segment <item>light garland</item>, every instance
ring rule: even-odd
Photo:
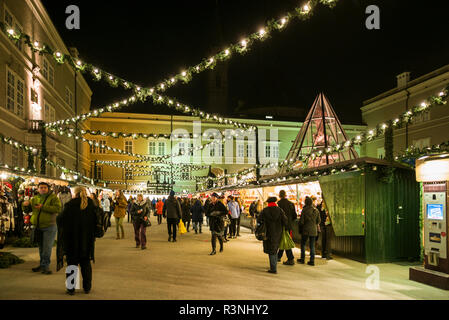
[[[187,68],[176,75],[162,81],[154,88],[144,88],[129,81],[123,79],[72,56],[53,49],[47,44],[41,45],[39,41],[35,40],[33,41],[30,36],[22,32],[7,27],[4,23],[0,23],[0,26],[13,41],[23,41],[34,52],[39,52],[39,54],[46,54],[52,57],[59,64],[67,63],[77,70],[91,75],[93,79],[98,81],[103,80],[113,87],[121,86],[126,89],[131,89],[137,92],[148,90],[152,90],[152,94],[160,91],[164,91],[180,82],[187,83],[191,81],[194,74],[198,74],[206,70],[213,69],[217,62],[222,62],[231,58],[233,53],[246,54],[254,43],[263,41],[269,38],[270,34],[274,31],[280,31],[284,30],[290,21],[296,18],[303,20],[307,19],[312,15],[312,11],[319,2],[332,8],[336,5],[337,0],[311,0],[301,7],[297,7],[278,19],[273,19],[268,22],[265,27],[243,39],[211,57],[203,59],[201,63]]]
[[[397,161],[406,162],[406,160],[419,158],[423,156],[438,154],[445,154],[449,153],[449,141],[447,141],[439,144],[435,144],[429,147],[419,148],[412,146],[408,148],[402,153],[395,157],[396,162]]]
[[[181,157],[193,152],[202,150],[213,145],[220,145],[233,137],[239,137],[241,133],[243,135],[243,130],[232,130],[228,134],[225,129],[223,132],[226,136],[219,140],[215,140],[200,146],[194,147],[188,147],[176,154],[172,153],[164,156],[154,157],[132,153],[128,153],[118,148],[114,148],[110,147],[105,144],[101,144],[95,140],[90,140],[76,134],[75,133],[75,129],[71,128],[61,128],[63,127],[55,128],[54,127],[47,129],[51,132],[58,132],[59,135],[64,135],[70,138],[73,137],[77,140],[80,140],[87,143],[92,146],[94,145],[103,149],[106,149],[115,153],[124,154],[131,156],[140,158],[144,161],[162,162],[167,159],[177,157]],[[131,134],[99,131],[93,131],[96,135],[106,136],[111,135],[112,137],[121,135],[121,137],[127,136],[137,139],[141,134],[143,138],[146,134],[129,133]],[[179,134],[180,135],[174,135],[174,139],[177,136],[185,139],[188,136]],[[80,130],[81,135],[88,134],[87,130]],[[211,136],[204,133],[202,137],[209,137]],[[191,136],[195,137],[196,133]],[[188,137],[190,137],[189,133]]]

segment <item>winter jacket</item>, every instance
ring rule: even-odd
[[[182,215],[182,211],[179,202],[174,196],[170,196],[165,202],[163,208],[163,216],[169,219],[181,219]]]
[[[163,213],[164,202],[161,200],[157,202],[156,206],[156,210],[157,214],[162,215]]]
[[[319,225],[321,220],[320,217],[319,211],[313,206],[305,206],[302,211],[300,217],[299,224],[303,226],[302,236],[317,236],[318,225]]]
[[[286,214],[288,221],[286,228],[288,230],[292,230],[293,223],[297,218],[296,210],[294,204],[290,201],[289,200],[284,198],[278,201],[277,204],[284,212]]]
[[[203,218],[204,208],[202,205],[200,200],[196,200],[196,201],[190,210],[192,214],[192,221],[195,222],[203,222]]]
[[[190,221],[192,217],[191,218],[190,205],[184,203],[184,202],[181,204],[182,214],[182,220],[186,222],[186,221]]]
[[[224,204],[219,201],[217,201],[214,205],[211,201],[208,205],[206,213],[206,216],[209,217],[209,221],[210,231],[218,233],[222,233],[224,229],[224,223],[223,219],[228,213],[228,211]]]
[[[114,217],[119,218],[121,218],[125,217],[126,213],[126,209],[128,205],[128,203],[125,197],[123,196],[122,196],[118,199],[116,199],[116,201],[114,209]]]
[[[149,205],[145,199],[143,202],[137,202],[137,201],[132,205],[131,209],[131,213],[132,221],[135,222],[139,223],[143,222],[143,221],[146,216],[148,220],[150,218],[150,214]],[[138,213],[139,210],[142,210],[142,213]]]
[[[234,219],[238,219],[240,215],[240,210],[238,202],[234,201],[229,201],[227,205],[230,212],[232,218]]]
[[[89,197],[88,201],[88,205],[84,210],[80,210],[81,198],[74,198],[66,204],[62,213],[58,217],[58,246],[62,243],[63,251],[63,255],[75,260],[86,259],[94,260],[95,238],[95,233],[97,222],[96,208],[93,202]],[[58,256],[58,260],[62,259]]]
[[[288,220],[284,212],[280,207],[276,206],[271,206],[264,208],[259,217],[259,221],[265,223],[266,227],[266,234],[267,240],[264,240],[263,243],[264,253],[271,255],[277,254],[283,231],[284,227],[288,224]]]
[[[45,195],[37,195],[33,197],[30,201],[33,213],[30,222],[36,227],[38,223],[40,229],[56,225],[56,220],[57,214],[61,212],[61,203],[57,196],[51,191]],[[45,200],[45,203],[41,210],[36,208],[35,209],[35,205],[44,203]],[[38,222],[38,216],[39,216],[39,223]],[[40,217],[39,214],[39,210],[40,212]]]

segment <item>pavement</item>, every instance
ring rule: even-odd
[[[278,274],[270,274],[265,271],[269,268],[268,256],[263,253],[262,242],[256,240],[247,228],[241,228],[241,236],[226,243],[223,252],[210,257],[210,233],[204,224],[202,234],[195,234],[192,230],[188,233],[179,236],[176,243],[168,242],[167,228],[165,220],[159,226],[155,217],[151,217],[152,226],[147,229],[147,250],[135,249],[132,224],[125,222],[125,239],[116,240],[114,223],[103,238],[96,240],[96,261],[93,265],[93,287],[91,293],[87,295],[81,290],[77,290],[74,296],[65,295],[65,274],[63,269],[56,273],[55,254],[55,247],[52,254],[51,275],[33,273],[31,269],[39,264],[38,249],[7,247],[3,250],[9,251],[24,259],[25,263],[13,266],[7,269],[0,269],[0,300],[24,299],[29,300],[49,299],[54,300],[299,300],[316,299],[325,300],[342,299],[346,300],[409,299],[449,299],[449,292],[409,280],[409,267],[417,264],[395,263],[368,265],[336,256],[329,261],[316,256],[316,266],[300,265],[289,266],[278,264]],[[295,259],[299,257],[300,249],[294,248]]]

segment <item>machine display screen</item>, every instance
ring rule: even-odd
[[[436,220],[442,220],[444,219],[443,212],[443,204],[427,204],[427,219]]]

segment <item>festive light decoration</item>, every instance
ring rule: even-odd
[[[118,148],[112,148],[95,140],[89,140],[79,135],[75,134],[75,129],[71,128],[61,128],[63,127],[56,128],[52,127],[47,130],[54,132],[58,132],[59,135],[65,135],[68,137],[75,137],[75,139],[85,142],[92,146],[93,145],[113,152],[141,158],[145,161],[162,162],[167,159],[175,157],[181,157],[193,152],[205,149],[214,145],[220,145],[233,137],[244,136],[244,131],[240,129],[228,131],[226,129],[222,131],[222,135],[226,135],[221,139],[216,139],[203,145],[194,147],[187,147],[179,152],[178,154],[174,153],[165,155],[164,156],[154,157],[132,153],[128,153]],[[137,133],[119,133],[99,131],[84,130],[80,130],[81,135],[88,134],[108,136],[115,138],[125,138],[131,137],[135,139],[140,137],[149,139],[149,138],[157,136],[155,134],[147,136],[147,134]],[[175,134],[172,138],[185,139],[192,137],[197,139],[196,134],[188,135]],[[202,136],[210,137],[205,132]],[[167,138],[166,134],[163,138]]]
[[[159,103],[163,103],[169,102],[166,97],[159,96],[155,99],[155,94],[159,91],[164,91],[179,82],[188,83],[194,75],[209,69],[213,69],[218,61],[224,61],[228,59],[232,56],[232,52],[242,54],[246,53],[251,45],[258,41],[264,41],[270,34],[276,30],[280,31],[284,29],[287,21],[296,18],[303,20],[310,17],[312,9],[319,3],[332,7],[336,4],[337,0],[312,0],[301,8],[295,8],[280,19],[273,19],[269,21],[265,27],[247,37],[239,43],[230,46],[224,50],[194,66],[184,70],[179,74],[163,81],[154,88],[143,88],[131,82],[120,78],[88,63],[85,63],[80,60],[69,55],[56,51],[46,44],[39,48],[39,41],[32,41],[30,36],[22,32],[17,32],[12,29],[8,29],[7,33],[12,40],[17,41],[22,41],[31,48],[32,51],[53,56],[57,63],[62,64],[66,62],[76,69],[82,72],[91,74],[96,81],[103,80],[113,87],[121,86],[126,89],[132,89],[136,92],[146,91]],[[0,28],[5,29],[6,25],[0,22]],[[247,128],[245,124],[241,124],[243,128]],[[200,109],[196,113],[201,114]],[[189,112],[190,108],[184,111]]]
[[[99,117],[105,112],[112,112],[117,111],[122,108],[136,103],[139,101],[144,102],[149,98],[153,99],[153,103],[159,105],[164,104],[177,111],[197,117],[203,120],[211,121],[223,124],[231,125],[238,128],[243,128],[249,131],[255,130],[255,127],[249,124],[242,123],[229,118],[224,117],[217,114],[211,114],[179,102],[176,99],[165,96],[157,95],[150,90],[145,90],[141,89],[139,93],[128,98],[101,108],[94,109],[87,113],[75,117],[44,124],[48,129],[62,125],[68,125],[81,122],[93,117]]]
[[[413,159],[413,160],[424,156],[438,154],[449,154],[449,141],[448,141],[437,144],[436,144],[429,147],[419,148],[412,146],[408,148],[403,152],[395,157],[395,161],[407,162],[407,160]]]
[[[119,163],[108,161],[100,161],[96,160],[97,164],[102,164],[119,168],[129,169],[133,169],[137,171],[140,170],[154,168],[161,168],[160,166],[150,165],[136,165],[132,164],[124,163],[123,162]],[[209,166],[194,165],[186,164],[175,164],[175,170],[178,171],[195,171],[204,170],[209,168]],[[171,168],[168,166],[164,166],[166,167],[162,167],[163,168],[165,168],[169,170]]]

